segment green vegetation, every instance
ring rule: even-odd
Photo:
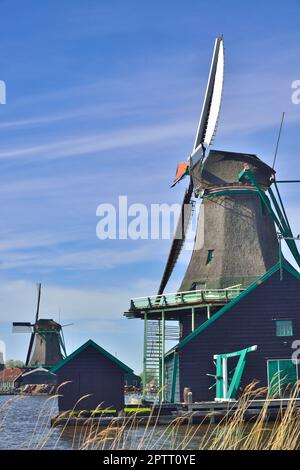
[[[23,362],[20,360],[8,359],[5,363],[5,367],[8,368],[23,368],[25,366],[24,362]]]
[[[123,410],[127,413],[151,413],[152,409],[153,408],[134,407],[136,408],[127,407]]]

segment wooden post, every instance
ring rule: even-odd
[[[192,333],[195,329],[195,310],[193,306],[192,309]]]
[[[162,348],[161,367],[161,399],[162,403],[164,401],[165,393],[165,312],[163,309],[162,314]]]
[[[210,319],[210,305],[207,305],[207,318]]]
[[[145,400],[146,396],[147,376],[147,314],[145,311],[144,316],[144,343],[143,362],[143,397]]]
[[[176,352],[174,352],[173,365],[172,383],[171,390],[171,403],[175,403],[176,387],[177,374],[178,360],[178,353]]]

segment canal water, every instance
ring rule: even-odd
[[[30,396],[0,396],[0,450],[9,449],[51,449],[64,450],[81,448],[88,437],[87,432],[82,428],[69,428],[63,432],[61,427],[50,428],[50,418],[58,414],[57,401],[56,397]],[[109,448],[113,447],[129,449],[145,448],[150,449],[165,449],[178,448],[186,438],[184,428],[178,428],[175,434],[166,429],[166,426],[146,427],[132,425],[119,442],[114,441],[115,436],[111,429],[106,436],[107,429],[103,428],[98,429],[103,435],[103,442],[99,448]],[[198,447],[199,439],[189,439],[188,449],[194,449]],[[96,448],[93,444],[88,448]]]
[[[73,447],[68,436],[60,440],[60,431],[58,428],[54,429],[50,428],[50,416],[57,414],[57,402],[56,398],[48,401],[46,397],[38,396],[34,397],[30,396],[0,396],[0,449],[34,449],[38,448],[53,449],[69,449]]]
[[[59,427],[51,428],[50,419],[58,414],[57,397],[29,396],[0,396],[0,450],[11,449],[47,449],[67,450],[87,448],[92,449],[123,449],[172,450],[192,450],[200,448],[210,448],[214,441],[223,442],[225,434],[230,448],[238,442],[242,442],[247,435],[251,434],[252,424],[247,422],[239,426],[206,424],[185,426],[176,424],[169,426],[137,426],[135,420],[128,422],[120,436],[120,428],[106,427],[97,427],[97,424],[89,421],[89,427],[69,427],[65,429]],[[264,425],[262,429],[264,439],[268,437],[272,431],[272,426]],[[97,434],[97,442],[93,441],[93,433]],[[295,447],[300,448],[300,440]]]

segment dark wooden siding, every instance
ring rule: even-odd
[[[241,300],[185,346],[179,353],[180,367],[180,396],[182,400],[184,387],[190,387],[193,392],[193,401],[210,400],[215,399],[215,388],[208,390],[215,379],[206,375],[206,373],[215,374],[215,367],[213,363],[213,354],[233,352],[257,344],[259,350],[248,354],[243,378],[241,383],[242,387],[256,379],[260,382],[259,386],[267,386],[267,359],[285,358],[290,359],[293,351],[291,347],[293,340],[300,339],[300,281],[284,270],[283,280],[280,282],[280,275],[278,271],[270,277]],[[276,337],[276,319],[293,319],[294,331],[293,337]]]
[[[68,381],[72,383],[63,386],[59,392],[62,396],[59,399],[59,409],[60,411],[73,409],[77,401],[85,395],[91,394],[91,396],[86,398],[79,403],[75,409],[93,410],[99,405],[103,408],[110,408],[118,410],[122,409],[124,405],[124,371],[117,365],[94,348],[90,346],[85,349],[59,369],[57,372],[58,380],[58,384]]]

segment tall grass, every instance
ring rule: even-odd
[[[68,448],[94,450],[139,449],[160,450],[164,449],[173,450],[201,449],[216,450],[292,450],[300,448],[300,410],[297,400],[299,388],[298,383],[294,390],[286,408],[280,407],[275,421],[270,421],[270,399],[266,399],[258,415],[249,419],[250,407],[257,399],[261,399],[266,394],[266,390],[253,383],[246,388],[236,407],[229,403],[227,413],[217,423],[213,423],[213,414],[208,414],[197,424],[193,424],[193,418],[197,412],[175,417],[170,424],[163,426],[159,424],[160,413],[159,406],[153,407],[148,417],[144,417],[142,423],[140,413],[134,413],[117,420],[112,419],[109,424],[104,426],[103,420],[96,411],[89,417],[85,418],[83,413],[74,414],[66,412],[57,417],[57,423],[64,417],[64,424],[58,428],[50,427],[49,418],[49,413],[45,413],[42,407],[32,432],[24,448],[43,449],[51,443],[51,448],[58,448],[68,435]],[[0,410],[0,440],[1,432],[5,432],[5,410]],[[14,406],[16,396],[5,403],[6,411]],[[47,409],[49,409],[49,400],[54,405],[56,396],[47,399]],[[75,420],[75,426],[70,427],[70,419]],[[80,401],[86,398],[82,397],[73,408],[78,407]]]

